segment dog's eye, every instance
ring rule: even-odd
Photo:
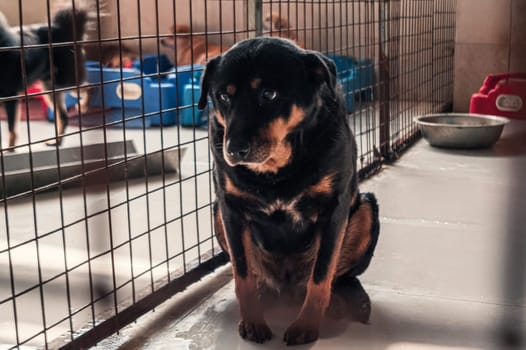
[[[229,104],[230,102],[230,96],[226,93],[223,92],[218,95],[219,100],[222,102],[226,104]]]
[[[270,101],[274,101],[277,97],[278,96],[277,91],[270,89],[266,89],[262,91],[262,95],[265,100]]]

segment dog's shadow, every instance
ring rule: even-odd
[[[243,339],[238,335],[239,305],[234,296],[234,284],[230,283],[217,295],[210,297],[210,291],[206,288],[196,290],[186,295],[173,305],[157,314],[153,320],[146,321],[137,329],[133,327],[127,331],[123,331],[123,336],[111,341],[117,342],[121,339],[122,343],[118,348],[122,350],[129,350],[159,348],[165,348],[174,344],[185,344],[194,348],[227,349],[290,349],[283,340],[283,335],[288,327],[295,319],[301,307],[304,296],[299,294],[294,296],[287,293],[280,295],[268,291],[262,294],[262,301],[265,311],[265,318],[273,334],[273,338],[263,344],[258,344]],[[352,322],[368,323],[371,310],[371,306],[369,297],[357,279],[353,279],[344,283],[334,286],[330,304],[320,328],[320,339],[334,339],[346,331]],[[213,302],[196,308],[196,300],[205,300],[212,297]],[[293,347],[297,349],[311,349],[317,342]],[[106,348],[104,343],[101,348]]]
[[[370,299],[358,279],[353,279],[334,286],[331,296],[331,301],[320,327],[320,339],[332,339],[345,332],[352,322],[367,324],[371,313],[371,306]],[[235,349],[253,349],[257,348],[290,349],[283,340],[283,335],[290,324],[294,321],[300,310],[305,295],[286,293],[279,295],[271,291],[264,291],[262,295],[262,302],[265,313],[265,318],[273,334],[273,338],[262,345],[244,340],[237,335],[237,325],[223,327],[217,339],[231,339],[234,329],[239,340]],[[230,315],[229,321],[239,320],[238,307],[237,303],[231,303],[224,311]],[[297,349],[311,349],[317,342],[293,347]]]

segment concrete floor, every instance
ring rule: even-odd
[[[39,284],[39,272],[44,281],[65,271],[65,265],[70,268],[87,260],[86,237],[89,236],[91,257],[110,248],[110,219],[112,224],[113,246],[118,245],[140,235],[142,237],[114,252],[115,283],[122,286],[117,297],[119,302],[132,303],[133,289],[143,291],[155,281],[165,276],[168,270],[173,274],[181,273],[185,259],[188,264],[199,258],[199,249],[192,249],[182,254],[183,247],[191,247],[211,236],[210,214],[211,188],[209,149],[206,130],[174,127],[139,129],[119,128],[95,129],[78,133],[79,128],[73,125],[67,129],[72,134],[64,138],[63,148],[103,142],[132,140],[139,153],[150,153],[184,144],[187,149],[181,163],[181,180],[172,174],[167,174],[164,180],[159,176],[112,183],[109,188],[92,188],[84,195],[81,187],[40,193],[35,196],[34,203],[31,197],[8,201],[7,208],[0,203],[0,251],[7,248],[6,232],[10,232],[11,246],[28,242],[10,252],[14,269],[15,291],[20,292]],[[17,299],[18,327],[20,339],[27,339],[43,329],[41,301],[41,291],[37,288]],[[46,284],[42,291],[42,297],[45,303],[46,326],[68,316],[65,276]],[[72,311],[76,310],[90,303],[88,263],[85,263],[68,274]],[[30,134],[32,140],[37,142],[53,136],[53,124],[46,121],[32,121],[31,123],[21,122],[19,144],[26,144]],[[113,268],[107,254],[92,260],[90,267],[94,282],[105,290],[112,289]],[[12,303],[0,304],[0,345],[16,343]],[[11,296],[8,255],[4,253],[0,255],[0,301]],[[79,329],[92,320],[91,309],[87,308],[73,318],[73,329]],[[70,331],[69,322],[62,322],[48,331],[49,341]],[[148,273],[152,266],[166,260],[166,233],[171,256],[180,255]],[[96,304],[94,311],[99,313],[111,307],[104,301]],[[42,335],[25,344],[32,347],[45,343]],[[210,250],[212,246],[210,239],[199,246],[203,253]],[[38,142],[32,147],[32,151],[53,149]],[[35,243],[29,242],[36,236],[44,237],[39,240],[38,255]],[[135,276],[144,274],[130,283],[132,262]],[[201,236],[194,234],[198,221],[201,228]],[[0,130],[7,130],[6,121],[0,121]],[[17,153],[28,152],[27,146],[17,149]],[[63,234],[59,227],[63,225],[69,225]],[[87,215],[93,215],[89,220],[83,221]],[[147,189],[151,192],[148,196],[143,196]],[[128,202],[127,197],[135,199]]]
[[[144,154],[169,149],[182,145],[187,149],[181,163],[181,179],[168,173],[164,179],[159,175],[111,183],[109,187],[92,187],[85,194],[81,187],[45,192],[8,201],[7,205],[0,204],[0,298],[4,300],[12,295],[7,233],[10,239],[10,247],[19,246],[10,250],[15,293],[31,290],[16,298],[17,326],[16,327],[12,302],[0,303],[0,350],[16,342],[16,328],[20,341],[33,338],[24,345],[37,347],[46,341],[43,335],[32,338],[44,328],[53,325],[46,333],[48,341],[81,328],[93,320],[92,310],[97,316],[113,308],[106,298],[98,302],[91,309],[90,273],[97,290],[106,292],[119,288],[116,299],[121,308],[128,306],[133,302],[134,293],[146,292],[159,280],[180,275],[185,267],[193,266],[199,258],[217,247],[212,232],[210,203],[212,199],[211,161],[206,129],[200,128],[185,128],[177,126],[142,128],[109,127],[105,129],[84,125],[81,133],[79,126],[74,123],[68,127],[62,148],[106,142],[132,141],[139,154]],[[17,148],[16,153],[53,149],[43,143],[54,134],[54,124],[44,120],[33,120],[29,123],[22,121],[19,127],[19,145],[25,145],[32,140],[31,150],[27,145]],[[371,106],[354,115],[352,126],[355,130],[363,130],[357,136],[360,152],[371,152],[372,145],[378,138],[378,109]],[[8,123],[0,119],[0,131],[5,132]],[[417,103],[423,112],[431,108],[425,103]],[[99,255],[88,264],[87,240],[91,257]],[[120,247],[111,254],[100,254],[111,250],[111,245]],[[60,274],[41,288],[34,287]],[[70,324],[67,318],[71,311],[76,313]],[[64,272],[66,268],[71,269],[66,278]],[[39,236],[38,246],[32,241]]]
[[[510,123],[494,149],[479,151],[451,151],[432,148],[422,139],[397,162],[361,185],[361,190],[375,192],[380,203],[381,235],[375,256],[369,269],[360,279],[372,302],[369,324],[325,318],[318,342],[296,348],[302,349],[470,350],[481,349],[504,349],[503,345],[498,345],[496,335],[502,320],[509,321],[521,334],[526,334],[525,312],[526,308],[524,259],[526,248],[524,233],[526,198],[526,121]],[[263,345],[257,345],[241,340],[237,334],[238,311],[228,265],[184,293],[177,295],[115,336],[100,343],[95,349],[284,349],[282,334],[297,312],[297,306],[278,301],[267,311],[266,318],[275,338]]]

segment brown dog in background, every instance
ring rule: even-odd
[[[298,39],[296,34],[296,30],[291,30],[290,24],[288,20],[282,17],[276,12],[273,12],[265,17],[263,24],[265,31],[267,31],[269,36],[285,38],[295,41],[299,47],[304,48],[304,44],[302,40]]]
[[[137,59],[139,55],[126,45],[115,42],[110,43],[94,44],[85,44],[84,48],[87,60],[98,61],[105,67],[110,68],[117,68],[121,67],[126,68],[130,68],[133,66],[133,62]]]
[[[183,24],[171,25],[171,31],[174,35],[173,37],[161,39],[161,44],[165,47],[172,49],[176,49],[175,65],[180,66],[194,64],[204,64],[211,59],[228,50],[230,46],[225,46],[216,44],[207,39],[205,34],[192,34],[189,25]],[[291,39],[296,42],[300,47],[304,46],[302,41],[297,39],[295,31],[291,30],[288,20],[273,12],[265,17],[263,24],[265,31],[269,31],[264,35]]]
[[[225,46],[222,46],[209,42],[204,34],[191,34],[190,27],[184,24],[179,24],[175,25],[172,25],[171,30],[175,37],[161,39],[161,44],[165,47],[173,49],[176,49],[175,65],[179,66],[195,64],[205,64],[209,59],[213,58],[226,51],[229,47]]]

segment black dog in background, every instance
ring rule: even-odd
[[[45,90],[58,89],[78,85],[85,80],[85,56],[79,45],[73,45],[72,41],[80,41],[84,37],[88,20],[88,13],[86,9],[79,8],[74,10],[70,8],[65,8],[60,10],[55,14],[50,28],[45,24],[22,26],[23,43],[21,40],[20,27],[10,27],[0,11],[0,48],[13,47],[10,51],[0,51],[0,65],[2,73],[0,77],[0,97],[16,96],[23,93],[24,88],[36,81],[42,81]],[[59,92],[51,95],[50,107],[56,105],[58,112],[55,119],[56,125],[56,141],[49,142],[48,145],[60,144],[68,121],[67,112],[63,93]],[[16,145],[17,137],[17,123],[20,118],[19,100],[9,100],[4,102],[8,121],[9,134],[8,145],[11,149]],[[59,46],[53,46],[50,53],[50,46],[33,48],[27,48],[28,45],[35,45],[50,44],[61,43],[72,43],[71,45]],[[24,46],[23,53],[20,46]],[[23,66],[21,60],[23,54]],[[24,75],[26,80],[24,85]]]

